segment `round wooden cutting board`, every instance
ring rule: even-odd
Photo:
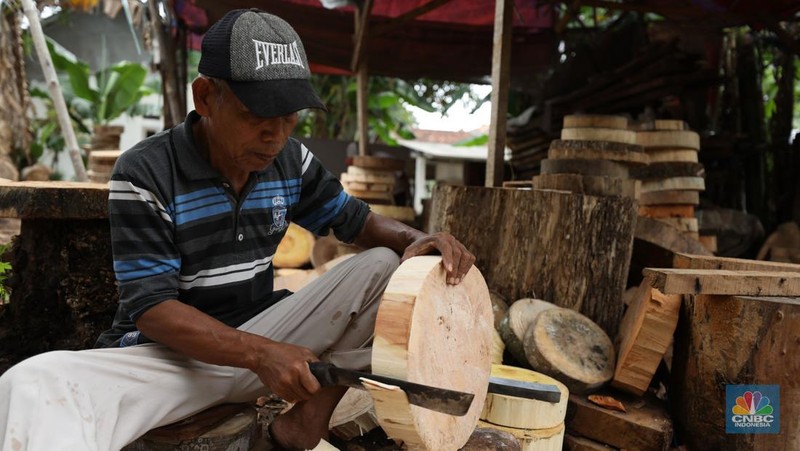
[[[467,442],[476,425],[485,401],[491,369],[493,314],[488,288],[479,270],[473,266],[459,285],[447,285],[445,272],[439,256],[423,256],[410,259],[401,264],[387,286],[377,315],[372,356],[372,373],[452,390],[473,393],[475,397],[466,415],[458,417],[437,412],[408,404],[404,393],[375,386],[368,386],[374,399],[378,421],[389,437],[401,440],[408,449],[424,449],[440,451],[459,449]]]

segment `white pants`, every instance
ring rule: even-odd
[[[0,377],[0,451],[40,450],[109,451],[118,450],[153,428],[175,422],[214,405],[226,402],[249,402],[268,392],[255,373],[245,369],[212,365],[186,357],[158,344],[147,344],[130,347],[72,351],[54,351],[38,355],[17,364]],[[388,248],[378,248],[363,252],[341,263],[306,287],[268,309],[238,328],[276,340],[308,347],[323,359],[344,367],[362,369],[369,366],[375,317],[382,293],[398,264],[398,256]]]

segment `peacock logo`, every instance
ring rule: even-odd
[[[736,398],[736,405],[733,406],[732,413],[735,415],[771,415],[773,412],[773,408],[770,404],[770,399],[762,394],[760,391],[745,391],[743,395]]]

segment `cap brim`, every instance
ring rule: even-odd
[[[327,111],[326,107],[314,91],[309,81],[305,79],[286,79],[278,80],[248,82],[226,81],[232,91],[241,102],[253,113],[261,117],[274,117],[287,115],[303,109],[314,108]]]

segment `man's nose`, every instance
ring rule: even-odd
[[[275,117],[273,118],[267,118],[263,119],[259,125],[261,130],[261,135],[262,139],[267,140],[274,138],[275,135],[279,133],[282,127],[282,117]]]

